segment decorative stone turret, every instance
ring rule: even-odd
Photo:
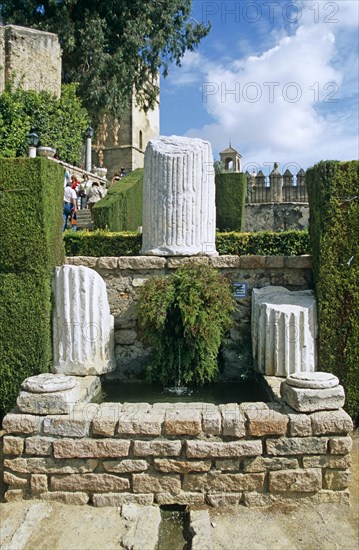
[[[53,286],[55,301],[53,311],[53,322],[54,372],[81,376],[94,375],[112,371],[115,367],[114,354],[114,318],[110,313],[105,282],[95,271],[87,267],[66,265],[56,269]]]
[[[212,151],[210,143],[199,139],[173,136],[169,137],[160,137],[149,141],[145,155],[143,206],[143,242],[141,254],[146,255],[175,256],[180,255],[216,255],[215,244],[215,189]]]
[[[287,376],[292,373],[303,372],[313,372],[316,368],[316,337],[317,333],[316,302],[313,291],[301,291],[293,292],[281,287],[270,286],[260,289],[254,289],[252,296],[252,338],[253,356],[256,361],[258,370],[269,376]]]

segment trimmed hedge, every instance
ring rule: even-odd
[[[346,405],[349,413],[359,421],[359,161],[344,162],[326,161],[318,164],[306,171],[306,182],[308,190],[310,210],[310,235],[313,252],[313,262],[319,310],[319,366],[321,370],[332,372],[338,376],[346,391]]]
[[[143,182],[143,169],[138,169],[111,186],[105,198],[100,201],[93,206],[94,223],[96,227],[116,232],[127,231],[135,231],[138,227],[142,225],[142,204]]]
[[[244,217],[246,190],[247,181],[244,173],[238,173],[230,172],[228,173],[220,173],[215,175],[216,199],[216,224],[219,231],[242,231],[244,223]]]
[[[216,240],[217,251],[222,255],[228,254],[241,255],[286,255],[290,256],[310,253],[309,239],[308,232],[294,230],[277,233],[269,232],[247,233],[217,233]],[[107,256],[134,256],[139,255],[142,242],[142,235],[132,233],[115,233],[100,230],[92,232],[85,231],[74,233],[67,231],[64,235],[65,248],[67,256],[92,256],[96,257]]]
[[[48,272],[56,265],[62,265],[64,257],[64,251],[62,239],[62,215],[63,193],[64,169],[54,162],[42,158],[30,159],[21,158],[17,159],[0,159],[0,228],[2,243],[0,249],[0,272],[24,273],[39,273]]]
[[[62,265],[64,258],[64,249],[62,237],[62,219],[64,170],[55,163],[43,158],[31,159],[0,159],[0,230],[2,237],[2,246],[0,250],[0,331],[1,337],[0,360],[0,414],[4,413],[14,406],[21,382],[27,377],[48,370],[52,359],[51,340],[51,282],[54,265]]]

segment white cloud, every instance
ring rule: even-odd
[[[192,84],[200,81],[205,109],[214,121],[200,128],[188,130],[187,135],[208,139],[216,152],[226,147],[229,140],[247,159],[255,159],[260,163],[277,160],[281,162],[296,161],[305,167],[322,159],[329,158],[345,159],[355,158],[358,152],[357,136],[351,135],[347,124],[348,114],[345,110],[345,97],[354,96],[356,82],[355,61],[357,57],[355,50],[356,31],[352,28],[357,20],[359,2],[350,1],[302,3],[303,9],[298,27],[283,37],[283,29],[279,29],[275,46],[257,55],[250,55],[230,61],[214,62],[196,52],[186,55],[183,65],[183,77],[177,77],[177,85],[183,85],[193,74]],[[308,5],[317,6],[317,13],[309,9]],[[338,112],[337,120],[333,115]]]

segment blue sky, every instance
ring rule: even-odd
[[[192,17],[198,21],[211,22],[212,28],[197,50],[186,54],[180,68],[173,66],[167,79],[161,79],[161,134],[198,137],[211,141],[215,159],[220,151],[230,144],[243,155],[242,169],[250,171],[261,168],[267,175],[275,160],[283,171],[288,167],[295,173],[299,167],[306,168],[321,160],[331,159],[348,160],[358,158],[359,149],[358,140],[358,46],[358,0],[316,1],[307,0],[289,1],[284,0],[212,1],[193,0]]]

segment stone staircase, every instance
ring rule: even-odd
[[[85,229],[92,230],[94,225],[93,221],[91,217],[91,213],[89,209],[83,209],[81,210],[77,210],[77,229],[80,230]]]

